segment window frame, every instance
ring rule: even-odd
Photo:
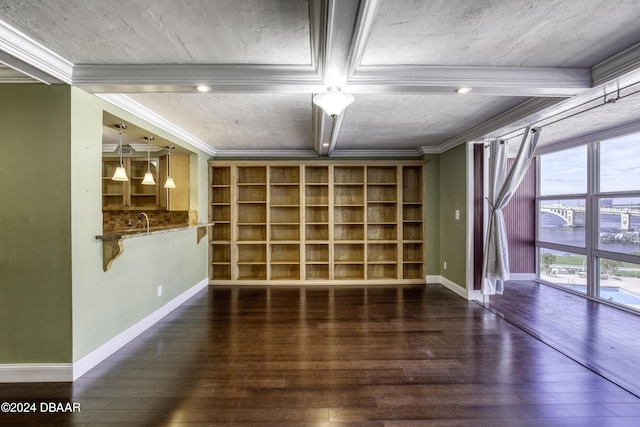
[[[537,155],[536,168],[536,215],[537,221],[535,229],[536,263],[536,276],[537,280],[557,286],[564,290],[585,296],[585,294],[546,281],[540,277],[540,263],[539,256],[541,248],[578,254],[586,256],[587,282],[587,289],[586,296],[592,299],[638,313],[640,309],[633,308],[619,303],[612,303],[600,297],[600,260],[604,258],[610,260],[640,264],[640,255],[617,252],[599,248],[600,218],[600,200],[608,198],[636,197],[640,199],[640,188],[636,191],[614,191],[600,192],[600,186],[601,176],[600,172],[601,160],[601,142],[625,136],[621,135],[578,144],[568,147],[564,146],[554,150],[546,151]],[[540,204],[546,200],[560,200],[585,199],[585,247],[568,245],[543,241],[540,240]],[[587,192],[583,193],[540,195],[542,174],[542,156],[555,153],[586,145],[587,153]],[[634,132],[626,135],[634,134],[639,132]]]

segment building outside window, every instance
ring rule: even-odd
[[[621,305],[640,311],[640,133],[592,143],[539,156],[538,167],[537,223],[536,242],[538,258],[538,276],[540,280],[598,299]]]

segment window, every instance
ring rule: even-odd
[[[586,194],[587,190],[587,150],[585,146],[575,148],[545,155],[540,157],[540,189],[539,194],[542,196],[572,194]]]
[[[630,136],[604,141],[600,143],[600,192],[640,191],[640,134],[635,134]]]
[[[640,310],[640,160],[640,133],[628,136],[592,143],[567,150],[541,155],[539,159],[539,180],[537,202],[537,216],[538,277],[543,280],[598,299]]]
[[[586,205],[584,197],[576,199],[544,199],[539,201],[538,206],[538,221],[539,227],[538,240],[551,243],[584,248],[586,244],[585,227]]]
[[[553,250],[545,248],[539,248],[538,256],[540,263],[540,270],[539,277],[544,280],[553,284],[568,288],[578,292],[586,294],[587,290],[586,256],[570,252]]]

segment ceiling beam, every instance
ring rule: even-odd
[[[243,64],[152,64],[130,65],[106,64],[102,65],[75,65],[73,75],[73,83],[95,93],[126,93],[151,91],[156,92],[194,92],[194,87],[199,84],[208,85],[213,92],[267,92],[282,91],[296,93],[309,93],[323,89],[321,78],[312,65],[265,65]]]
[[[439,66],[391,65],[393,66],[359,66],[348,80],[348,91],[355,93],[416,93],[455,94],[456,89],[463,87],[472,88],[472,94],[507,96],[565,97],[574,95],[591,88],[591,70],[586,68],[520,67]]]
[[[338,138],[344,119],[345,115],[343,113],[334,118],[332,123],[330,139],[328,150],[328,155],[331,156],[335,151],[337,147],[337,142]]]
[[[322,79],[324,86],[319,92],[324,91],[328,87],[334,86],[343,87],[360,63],[375,16],[378,0],[327,0],[325,4],[326,15],[311,16],[317,20],[323,19],[326,24],[323,37],[324,43],[324,56],[322,60]],[[343,119],[343,115],[333,119],[314,105],[313,111],[314,129],[314,146],[320,156],[329,156],[335,150]]]
[[[321,109],[313,104],[312,112],[313,118],[312,116],[314,149],[319,156],[325,157],[329,155],[329,149],[331,141],[331,136],[334,120],[330,117]]]

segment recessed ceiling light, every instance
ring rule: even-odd
[[[195,87],[197,91],[202,92],[208,92],[212,89],[209,86],[200,84],[202,85],[198,85]]]
[[[471,92],[472,88],[468,87],[461,87],[456,90],[457,93],[461,94],[465,94]]]
[[[326,142],[321,145],[325,147],[326,147],[330,145],[330,144]]]

